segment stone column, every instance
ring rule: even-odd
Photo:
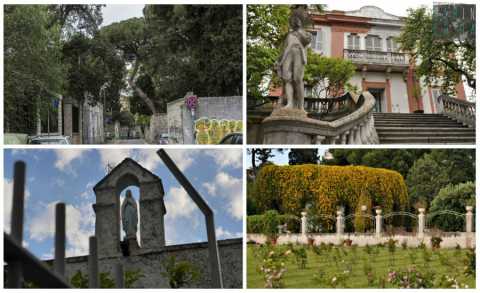
[[[164,192],[161,183],[140,183],[140,232],[140,243],[142,251],[143,252],[158,250],[165,246],[164,218],[166,213],[164,202]]]
[[[418,211],[419,211],[418,220],[418,237],[420,238],[424,237],[425,218],[425,208],[419,208]]]
[[[337,237],[341,237],[343,233],[343,212],[339,210],[340,211],[337,211],[336,223],[336,227]]]
[[[471,206],[466,206],[466,232],[469,233],[473,232],[473,207]]]
[[[376,223],[376,237],[380,238],[381,237],[382,229],[382,210],[380,209],[376,209],[376,217],[375,215]]]
[[[306,236],[307,232],[307,214],[304,210],[302,213],[301,211],[301,232],[302,236]]]

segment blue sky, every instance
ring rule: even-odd
[[[103,21],[102,26],[106,26],[112,23],[117,22],[131,18],[136,17],[143,17],[143,12],[144,4],[138,5],[129,5],[109,4],[102,8]]]
[[[54,215],[55,204],[60,201],[65,202],[67,206],[67,256],[86,255],[88,250],[88,237],[94,234],[95,215],[91,206],[96,201],[92,187],[105,176],[107,163],[114,166],[127,157],[131,157],[162,179],[164,187],[167,212],[165,219],[166,241],[168,245],[193,242],[206,241],[206,235],[203,215],[198,209],[168,170],[153,149],[57,149],[53,150],[31,149],[6,149],[4,155],[4,220],[5,230],[9,231],[10,224],[13,165],[16,160],[24,160],[27,165],[27,170],[24,245],[37,256],[44,259],[50,258],[53,253]],[[172,158],[206,200],[215,212],[216,231],[218,239],[241,237],[242,233],[243,198],[242,193],[242,149],[190,150],[166,150]],[[131,190],[138,201],[138,187]]]

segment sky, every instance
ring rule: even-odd
[[[39,258],[49,259],[53,256],[54,218],[55,203],[60,202],[66,203],[67,256],[88,255],[88,237],[94,235],[95,214],[91,205],[96,202],[92,187],[105,176],[107,164],[115,166],[125,158],[130,157],[161,178],[165,192],[164,198],[167,211],[165,218],[166,245],[207,241],[206,230],[203,216],[194,203],[165,166],[153,149],[56,149],[52,150],[42,149],[6,149],[4,157],[4,219],[5,231],[9,232],[12,200],[13,176],[13,165],[16,160],[24,160],[27,165],[26,196],[24,234],[24,245]],[[218,239],[225,239],[241,237],[243,224],[242,149],[191,150],[167,150],[167,152],[215,212],[216,233]],[[138,188],[130,187],[135,198],[138,202]],[[126,188],[121,195],[122,201]]]
[[[131,18],[136,17],[143,17],[143,10],[144,4],[140,5],[107,5],[102,8],[103,20],[102,26],[106,26],[112,23],[117,22]]]

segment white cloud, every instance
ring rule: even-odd
[[[228,200],[228,204],[227,210],[234,219],[241,220],[243,216],[243,204],[242,179],[234,177],[224,172],[219,172],[216,176],[213,183],[204,183],[203,186],[205,187],[209,194],[215,197],[222,197]]]
[[[80,158],[86,153],[90,150],[86,149],[55,149],[54,151],[55,153],[57,158],[55,162],[55,167],[60,170],[63,171],[69,171],[73,173],[74,174],[72,169],[70,167],[71,162]]]
[[[93,189],[91,189],[95,186],[96,182],[95,181],[91,181],[86,184],[86,188],[85,189],[80,195],[81,198],[84,199],[89,199],[93,198]]]
[[[165,203],[167,212],[167,216],[174,218],[181,217],[190,218],[195,209],[197,208],[195,204],[190,198],[186,191],[181,187],[171,187],[165,196]]]
[[[233,233],[227,230],[220,226],[216,228],[216,232],[217,240],[220,239],[238,238],[243,236],[241,232],[237,232]]]
[[[193,163],[196,157],[200,154],[201,150],[183,149],[175,149],[177,150],[168,149],[166,152],[178,167],[181,171],[184,171],[190,167]]]
[[[3,204],[4,214],[4,230],[8,233],[10,233],[11,219],[11,215],[13,199],[13,181],[12,179],[4,178],[4,200]],[[27,201],[30,196],[30,192],[29,192],[28,188],[26,188],[25,193],[24,208],[25,208]]]
[[[132,151],[129,149],[99,149],[98,152],[100,156],[102,167],[105,168],[108,164],[114,167],[117,165],[127,157],[131,157]]]
[[[78,207],[70,205],[66,205],[66,231],[67,245],[66,256],[75,256],[88,254],[89,237],[94,234],[94,224],[95,222],[93,209],[92,209],[90,204],[84,203]],[[54,236],[55,230],[55,208],[57,201],[46,204],[42,204],[41,212],[34,216],[29,227],[30,238],[38,242],[41,242]]]
[[[158,150],[154,149],[140,149],[134,154],[134,158],[140,165],[149,170],[153,170],[157,168],[162,162],[160,158],[156,152]]]
[[[216,164],[220,166],[220,168],[230,167],[237,168],[241,168],[243,164],[243,151],[240,149],[223,149],[221,150],[209,150],[205,151],[205,153],[213,158],[216,163]]]

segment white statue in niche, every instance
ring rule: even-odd
[[[137,228],[138,222],[138,217],[137,204],[135,200],[132,196],[131,190],[127,190],[125,199],[122,204],[121,210],[122,214],[122,223],[123,229],[126,235],[126,239],[136,239]]]

